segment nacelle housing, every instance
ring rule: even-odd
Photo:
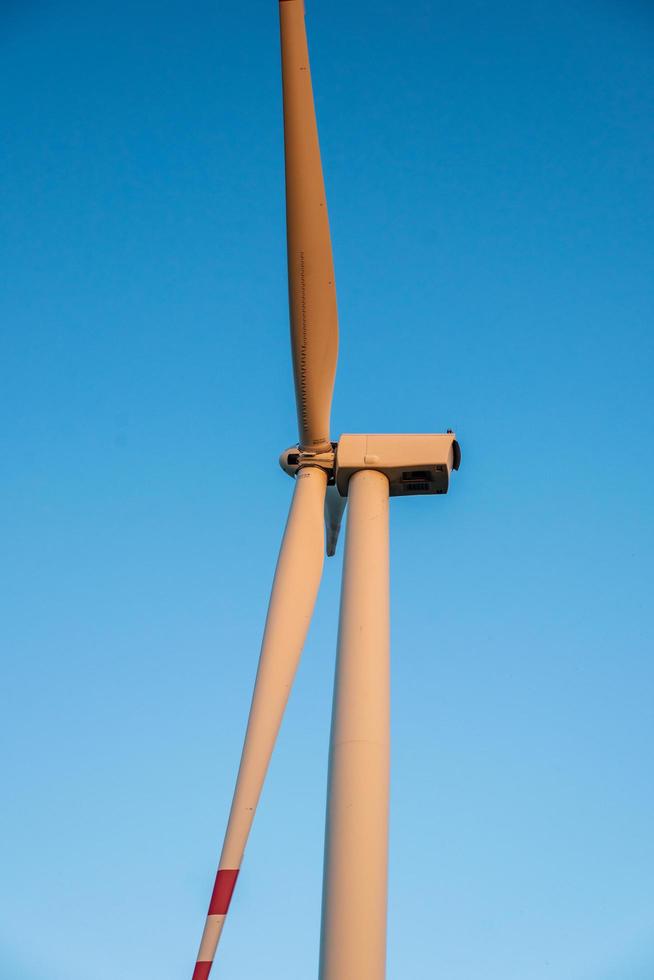
[[[390,488],[390,496],[429,494],[444,494],[448,491],[450,471],[458,469],[461,458],[460,448],[453,431],[445,434],[343,434],[337,444],[335,463],[335,482],[341,496],[347,496],[349,479],[355,471],[368,469],[380,471],[388,477]]]

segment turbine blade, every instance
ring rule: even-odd
[[[331,557],[335,555],[337,543],[347,499],[341,496],[334,484],[327,487],[325,502],[326,554]]]
[[[330,448],[330,413],[337,359],[338,329],[336,296],[329,226],[309,63],[303,0],[279,0],[281,42],[284,125],[289,296],[291,339],[300,445],[304,450],[323,451]]]
[[[324,561],[323,512],[327,476],[324,471],[316,467],[304,467],[298,473],[292,502],[275,572],[255,684],[237,781],[213,892],[192,980],[204,980],[208,977],[238,874],[256,808],[311,619],[320,583]]]

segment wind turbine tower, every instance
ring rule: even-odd
[[[329,763],[319,980],[381,980],[385,977],[387,897],[389,768],[389,498],[420,494],[431,495],[447,493],[451,472],[459,467],[460,453],[455,434],[344,434],[335,442],[330,436],[330,413],[337,359],[338,335],[336,293],[327,209],[309,65],[303,0],[279,0],[282,63],[290,329],[299,441],[280,455],[281,466],[294,480],[294,493],[276,567],[238,776],[217,873],[192,980],[208,978],[235,887],[252,822],[315,605],[325,554],[334,555],[343,510],[350,501],[346,532]]]

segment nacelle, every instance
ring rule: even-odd
[[[453,432],[442,434],[343,434],[331,452],[316,454],[301,451],[297,446],[290,448],[280,455],[280,465],[290,476],[295,476],[298,469],[308,465],[319,466],[327,472],[329,483],[335,483],[341,496],[347,496],[349,479],[355,471],[368,469],[380,471],[388,477],[390,496],[429,494],[442,494],[448,492],[450,472],[459,468],[461,457],[460,447]]]
[[[355,471],[368,469],[376,470],[385,474],[389,481],[391,496],[447,493],[450,471],[458,469],[461,457],[460,447],[453,432],[442,434],[343,434],[337,444],[335,467],[335,482],[340,494],[346,497],[349,479]]]

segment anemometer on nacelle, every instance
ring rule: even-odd
[[[444,494],[448,491],[450,472],[459,468],[461,453],[455,434],[451,431],[443,434],[343,434],[338,443],[333,443],[333,451],[315,454],[301,450],[297,445],[286,450],[280,455],[280,465],[285,472],[294,477],[302,466],[316,466],[324,469],[342,497],[347,497],[350,477],[359,470],[373,470],[383,473],[389,480],[389,496]]]

